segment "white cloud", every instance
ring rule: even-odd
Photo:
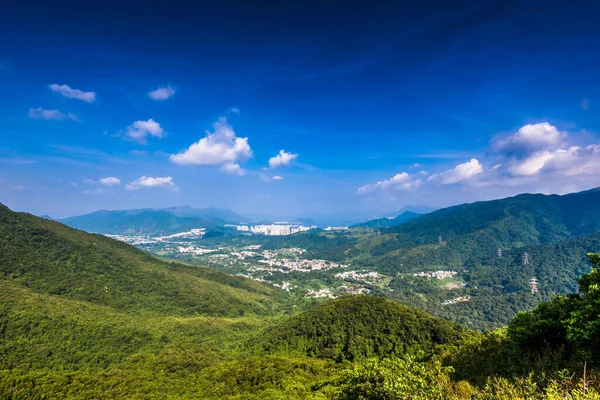
[[[50,84],[49,87],[52,91],[59,93],[64,96],[68,98],[76,99],[88,102],[94,102],[96,97],[95,92],[84,92],[78,89],[73,89],[67,85]]]
[[[136,121],[131,125],[127,127],[126,133],[129,137],[142,144],[146,144],[148,136],[162,138],[166,135],[159,123],[155,121],[151,118],[146,121],[140,120]]]
[[[278,167],[283,166],[289,165],[292,161],[298,157],[298,154],[295,154],[289,153],[282,149],[279,152],[276,156],[270,158],[269,161],[269,167],[273,169]]]
[[[67,116],[63,113],[58,110],[52,110],[44,109],[41,107],[35,108],[37,109],[31,108],[29,110],[29,118],[34,119],[57,120],[62,120]]]
[[[165,100],[171,97],[175,94],[175,89],[169,85],[169,86],[164,87],[160,87],[155,90],[148,92],[149,97],[150,97],[155,100]]]
[[[120,179],[119,179],[115,177],[104,177],[106,178],[102,178],[98,181],[103,185],[108,186],[113,186],[120,185],[121,183]]]
[[[44,109],[41,107],[36,108],[30,108],[28,114],[29,118],[34,119],[57,120],[62,120],[66,118],[71,119],[75,121],[79,121],[76,115],[69,112],[67,115],[58,110],[54,110]]]
[[[470,201],[509,196],[524,192],[564,193],[600,186],[600,143],[584,144],[577,143],[586,135],[573,136],[544,121],[545,123],[526,125],[509,135],[499,135],[492,140],[484,158],[473,158],[448,170],[431,174],[428,180],[423,178],[426,172],[411,174],[403,172],[389,179],[363,186],[358,189],[359,194],[378,192],[384,200],[395,201],[415,201],[438,206],[443,206]],[[460,190],[448,191],[445,185],[459,185]],[[393,190],[405,190],[402,198],[394,196]]]
[[[143,188],[156,187],[164,187],[169,188],[173,190],[178,190],[178,187],[174,184],[172,180],[173,178],[169,176],[167,177],[151,177],[143,176],[136,180],[126,185],[126,190],[138,190]]]
[[[418,176],[423,175],[422,173],[416,174],[409,174],[406,172],[402,172],[386,180],[380,181],[374,184],[364,185],[358,189],[358,194],[365,194],[379,190],[395,189],[400,190],[409,190],[419,188],[423,182]]]
[[[245,170],[241,168],[239,164],[233,163],[226,163],[221,166],[221,170],[224,172],[229,174],[241,176],[245,175]]]
[[[263,174],[260,177],[261,180],[266,183],[279,181],[283,180],[283,177],[278,175],[271,176]]]
[[[237,115],[240,115],[241,113],[240,109],[236,107],[231,107],[230,109],[229,107],[229,112]]]
[[[253,154],[248,142],[248,138],[243,138],[237,137],[231,126],[227,123],[226,119],[222,117],[214,124],[214,132],[206,131],[206,136],[179,153],[170,155],[170,160],[176,164],[185,165],[199,165],[204,166],[213,165],[236,164],[253,156]]]
[[[492,151],[497,154],[504,156],[519,158],[521,159],[526,158],[532,154],[540,151],[557,149],[564,144],[567,134],[559,131],[556,127],[546,122],[535,124],[529,124],[522,127],[515,133],[507,137],[498,137],[493,140],[492,147]]]
[[[477,159],[474,158],[469,161],[458,165],[451,169],[440,173],[431,175],[428,179],[428,181],[441,181],[441,183],[446,185],[453,184],[464,181],[484,172],[484,169]]]

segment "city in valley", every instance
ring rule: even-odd
[[[345,294],[380,294],[395,291],[388,285],[395,277],[408,284],[431,281],[432,284],[448,290],[449,294],[467,288],[466,284],[460,280],[460,272],[446,269],[426,270],[415,273],[407,273],[390,276],[349,263],[340,263],[325,259],[309,258],[306,249],[295,247],[285,247],[274,249],[264,249],[261,244],[247,245],[230,244],[226,241],[210,242],[202,239],[207,230],[201,229],[193,229],[189,231],[163,236],[135,235],[107,235],[164,258],[175,259],[192,264],[212,267],[228,273],[253,279],[305,297],[320,298],[335,298]],[[272,224],[268,225],[238,225],[229,227],[249,234],[280,236],[305,231],[311,228],[298,225]],[[450,305],[471,300],[470,295],[457,294],[441,301],[441,305]],[[347,227],[327,227],[327,231],[347,229]]]

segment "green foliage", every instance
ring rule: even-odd
[[[453,323],[434,317],[424,312],[387,299],[373,296],[357,295],[359,296],[346,296],[320,304],[275,326],[269,328],[260,336],[256,345],[267,353],[280,352],[290,352],[312,357],[342,361],[347,360],[354,361],[376,356],[381,357],[416,353],[420,351],[431,352],[435,345],[449,343],[459,339],[461,328]]]
[[[247,279],[235,277],[203,267],[192,267],[177,263],[167,263],[124,243],[99,235],[88,234],[51,221],[20,213],[15,213],[2,206],[0,210],[0,278],[31,289],[36,292],[56,295],[113,307],[117,309],[141,313],[171,315],[207,315],[234,316],[252,314],[266,314],[270,312],[274,290]]]
[[[337,399],[352,400],[368,399],[373,400],[401,400],[409,398],[420,399],[445,399],[451,394],[449,373],[453,370],[449,367],[443,367],[439,361],[426,362],[419,362],[414,356],[407,356],[402,358],[380,360],[376,359],[369,359],[359,366],[345,372],[339,382],[340,392]]]
[[[105,234],[170,234],[180,232],[188,231],[195,228],[207,228],[213,230],[217,228],[217,223],[226,223],[218,219],[210,220],[194,217],[175,215],[173,213],[165,211],[145,209],[141,210],[111,211],[98,211],[84,215],[62,219],[59,221],[71,227],[91,232]]]
[[[558,297],[514,318],[508,329],[484,333],[465,330],[455,324],[385,298],[369,296],[349,296],[321,303],[284,319],[283,314],[295,313],[295,299],[254,282],[201,267],[161,261],[128,245],[24,214],[14,213],[0,205],[0,399],[228,399],[245,400],[272,399],[529,399],[568,400],[599,399],[600,378],[591,369],[599,367],[600,254],[588,254],[593,271],[580,279],[580,294]],[[327,240],[346,240],[336,234]]]
[[[545,347],[565,349],[564,357],[566,362],[582,362],[586,361],[594,365],[600,365],[600,360],[598,356],[600,349],[600,272],[598,268],[599,254],[589,253],[588,257],[593,267],[592,271],[579,279],[580,287],[580,294],[554,298],[548,302],[542,303],[528,313],[518,314],[509,325],[509,335],[520,347],[538,352]]]

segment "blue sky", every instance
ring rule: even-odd
[[[33,2],[9,1],[0,18],[0,49],[0,201],[14,209],[55,216],[73,215],[96,210],[182,205],[227,207],[239,212],[299,216],[349,209],[388,213],[408,205],[437,207],[525,192],[563,193],[600,186],[600,96],[599,7],[588,1],[460,1],[386,2],[349,1],[249,2],[223,0],[202,2],[99,2]]]

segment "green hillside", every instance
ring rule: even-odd
[[[597,271],[600,255],[589,255],[594,266],[592,272],[580,279],[581,294],[557,298],[515,318],[507,330],[481,334],[388,299],[371,296],[349,296],[318,303],[305,310],[302,303],[285,293],[255,282],[200,267],[164,262],[126,244],[0,206],[0,398],[13,400],[48,399],[306,399],[320,400],[383,399],[599,399],[600,380],[592,369],[599,365]],[[567,265],[583,245],[596,245],[597,235],[560,242],[528,249],[545,266],[544,255],[551,257],[550,245]],[[578,373],[587,364],[589,373],[582,379]],[[507,264],[508,274],[519,274]],[[506,259],[517,256],[507,252]]]
[[[408,211],[406,211],[393,218],[379,218],[368,221],[363,223],[353,225],[350,227],[354,227],[358,228],[360,227],[367,228],[375,228],[390,227],[399,225],[414,219],[422,215],[420,214]]]
[[[312,357],[342,361],[356,361],[370,357],[399,356],[420,351],[430,352],[435,345],[457,342],[463,329],[448,321],[434,317],[420,310],[380,297],[359,295],[346,296],[320,304],[302,313],[266,330],[259,340],[258,346],[268,353],[285,351]]]
[[[82,300],[123,310],[141,313],[179,315],[242,315],[252,313],[264,314],[269,312],[273,290],[248,279],[226,275],[207,268],[186,266],[178,263],[167,263],[124,243],[99,235],[95,235],[76,230],[56,222],[38,218],[28,214],[14,212],[0,205],[0,274],[4,280],[39,293],[56,295],[76,300]]]
[[[311,257],[326,258],[338,261],[351,261],[363,267],[373,267],[382,272],[394,272],[420,269],[433,265],[441,265],[458,267],[470,262],[476,262],[497,253],[498,248],[510,250],[532,245],[554,243],[568,239],[600,232],[600,188],[561,196],[555,195],[528,194],[497,200],[465,204],[438,210],[392,227],[370,228],[356,228],[343,232],[307,232],[285,237],[263,239],[264,245],[270,247],[297,246],[307,248]]]
[[[192,229],[202,228],[213,230],[226,223],[225,220],[201,218],[197,216],[181,215],[165,210],[149,210],[144,210],[107,211],[103,210],[79,216],[64,218],[59,221],[69,226],[89,232],[105,234],[131,234],[154,235],[165,235],[175,233],[188,231]]]

